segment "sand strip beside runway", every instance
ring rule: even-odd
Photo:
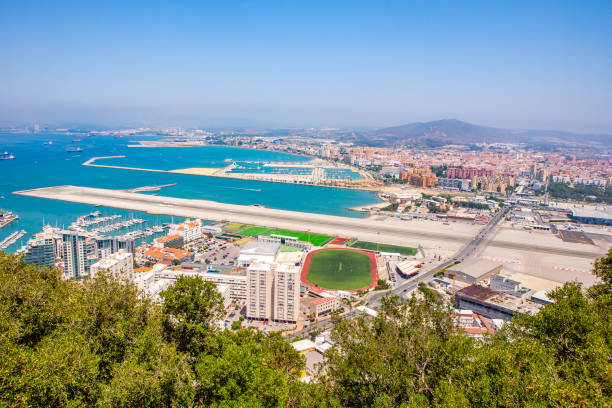
[[[475,225],[466,224],[446,226],[433,222],[424,228],[421,224],[386,218],[381,219],[365,218],[353,218],[274,209],[257,206],[248,206],[222,203],[210,201],[147,195],[116,190],[71,186],[59,186],[16,192],[14,194],[112,207],[154,213],[205,219],[215,221],[230,221],[264,226],[355,238],[360,240],[415,247],[420,244],[427,247],[456,250],[472,239],[480,227]],[[601,249],[595,247],[591,250],[586,249],[586,245],[576,244],[576,249],[554,244],[535,245],[527,241],[521,236],[511,237],[517,239],[492,239],[488,246],[512,249],[520,249],[536,253],[545,253],[594,259],[600,255]]]

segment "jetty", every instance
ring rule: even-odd
[[[15,243],[15,242],[26,234],[26,230],[22,230],[20,231],[16,231],[11,234],[10,235],[0,242],[0,249],[5,249]]]

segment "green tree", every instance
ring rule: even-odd
[[[174,284],[160,294],[164,301],[163,312],[166,316],[165,327],[171,338],[175,340],[179,349],[197,355],[205,346],[206,338],[217,329],[217,321],[221,319],[224,312],[223,298],[217,290],[215,283],[205,281],[199,277],[180,276]]]
[[[454,330],[449,308],[439,301],[422,302],[413,297],[402,303],[395,297],[388,297],[383,300],[383,308],[375,319],[362,315],[351,321],[345,320],[338,323],[331,334],[336,345],[326,352],[325,372],[321,373],[319,386],[323,387],[326,403],[332,406],[362,407],[367,406],[398,406],[402,404],[426,404],[433,399],[435,390],[442,379],[457,366],[461,364],[466,351],[470,349],[472,341]]]

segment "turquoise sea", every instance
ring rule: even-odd
[[[153,215],[130,211],[13,195],[13,191],[66,184],[104,188],[121,189],[178,183],[153,193],[175,197],[204,199],[228,203],[247,205],[258,204],[273,208],[354,217],[362,217],[361,213],[349,210],[349,208],[379,202],[374,192],[364,191],[189,175],[91,167],[81,166],[83,162],[92,157],[125,155],[125,158],[111,159],[99,163],[112,165],[170,170],[191,167],[224,167],[228,158],[237,161],[307,162],[310,158],[266,151],[216,146],[186,148],[130,148],[126,146],[131,139],[116,139],[109,137],[93,136],[74,143],[75,136],[47,134],[0,134],[0,153],[6,151],[16,156],[16,160],[0,161],[0,208],[15,212],[21,219],[0,230],[0,241],[14,231],[24,229],[28,233],[8,250],[13,251],[20,247],[32,234],[41,231],[43,223],[66,227],[79,216],[99,209],[104,215],[119,214],[147,219],[149,225],[171,221],[170,217]],[[68,153],[67,148],[80,147],[83,151],[79,153]],[[52,145],[44,145],[48,141],[52,141]]]

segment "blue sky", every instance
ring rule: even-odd
[[[43,122],[64,121],[109,124],[196,125],[345,126],[381,126],[448,118],[501,127],[540,128],[612,133],[612,2],[518,1],[458,1],[344,2],[340,1],[268,2],[233,1],[155,2],[40,2],[0,1],[0,120]]]

